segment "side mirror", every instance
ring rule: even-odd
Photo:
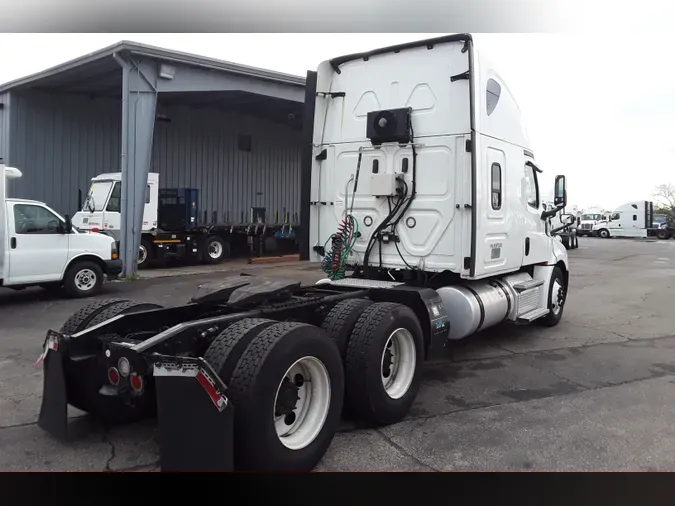
[[[565,225],[571,225],[575,223],[576,219],[574,215],[572,214],[562,214],[561,217],[561,222]]]
[[[566,183],[566,179],[564,175],[558,175],[555,179],[554,199],[554,203],[556,207],[565,208],[567,203]]]
[[[71,217],[67,214],[64,215],[65,225],[65,233],[68,234],[72,233],[72,224]]]

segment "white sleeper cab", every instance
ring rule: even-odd
[[[648,201],[634,201],[622,205],[603,219],[594,224],[591,231],[591,235],[603,238],[617,237],[634,238],[644,238],[648,237],[650,230],[654,229],[653,222],[653,203]]]
[[[565,247],[547,231],[547,219],[561,212],[567,201],[564,175],[556,178],[554,209],[544,212],[539,177],[542,169],[537,165],[519,108],[506,83],[465,36],[451,37],[335,59],[322,63],[318,69],[313,141],[311,237],[313,260],[323,261],[329,276],[322,284],[346,286],[413,284],[436,290],[450,319],[450,339],[459,339],[503,321],[527,323],[537,320],[554,325],[561,317],[568,279],[568,262]],[[564,227],[576,221],[574,216],[564,215]],[[342,278],[345,270],[353,270],[353,277]]]

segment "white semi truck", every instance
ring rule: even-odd
[[[584,209],[581,213],[577,233],[580,236],[588,236],[592,235],[593,226],[600,221],[606,220],[608,216],[608,212],[600,207],[595,206]]]
[[[67,402],[105,421],[129,422],[157,413],[162,470],[310,470],[323,457],[336,432],[343,409],[353,418],[379,425],[398,423],[407,415],[420,387],[422,363],[447,345],[498,324],[542,324],[542,331],[560,323],[568,293],[569,267],[566,248],[550,233],[546,222],[564,209],[567,200],[565,176],[555,176],[554,209],[542,211],[538,167],[517,105],[505,82],[474,46],[471,35],[457,34],[327,60],[307,76],[304,175],[312,184],[308,193],[311,259],[321,262],[327,278],[307,287],[292,279],[262,276],[232,276],[202,285],[188,304],[167,308],[126,301],[102,301],[79,311],[57,331],[48,331],[44,347],[45,383],[39,425],[58,438],[67,438]],[[96,350],[87,365],[80,350]],[[574,217],[566,214],[562,223],[572,225]]]
[[[95,295],[101,291],[105,275],[109,278],[117,277],[122,270],[122,263],[119,257],[116,243],[112,238],[99,234],[83,233],[72,227],[69,215],[61,216],[42,202],[21,199],[7,198],[6,181],[21,177],[21,170],[0,164],[0,272],[0,286],[17,290],[38,285],[50,290],[62,288],[71,297],[87,297]]]
[[[653,202],[641,200],[625,203],[619,206],[602,220],[597,222],[591,230],[591,235],[603,238],[617,237],[632,238],[643,238],[655,236],[661,239],[669,239],[672,230],[668,226],[662,227],[654,221],[654,215]]]

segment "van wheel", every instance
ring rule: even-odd
[[[399,422],[407,415],[414,401],[420,386],[420,371],[423,358],[423,335],[421,325],[414,312],[406,306],[396,303],[374,303],[362,313],[355,326],[348,344],[346,357],[345,408],[348,415],[369,422],[382,425]]]
[[[211,235],[204,240],[203,247],[204,250],[201,257],[206,264],[216,264],[229,257],[230,253],[230,245],[217,235]]]
[[[543,325],[551,327],[556,326],[559,322],[561,320],[567,296],[567,292],[568,288],[565,282],[565,278],[561,269],[556,266],[553,270],[549,288],[548,303],[549,314],[540,320]]]
[[[93,262],[89,261],[84,261],[73,264],[68,270],[64,278],[64,289],[69,296],[77,298],[81,298],[93,296],[100,293],[103,283],[103,272],[100,266]]]
[[[610,234],[608,230],[606,229],[601,229],[598,233],[599,237],[605,239],[610,237]]]
[[[137,265],[139,269],[144,269],[148,267],[151,262],[153,258],[153,246],[151,242],[146,239],[142,239],[139,248],[139,256]]]

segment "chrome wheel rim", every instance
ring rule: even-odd
[[[393,399],[399,399],[407,393],[413,381],[416,367],[416,348],[414,338],[408,329],[400,328],[394,331],[389,337],[382,352],[381,361],[381,378],[384,389],[388,396]]]
[[[214,259],[220,258],[222,255],[223,249],[221,244],[217,241],[213,241],[209,244],[208,249],[208,253],[211,258]]]
[[[87,291],[92,289],[96,285],[97,277],[93,271],[89,269],[82,269],[76,274],[75,279],[75,285],[79,290],[83,291]]]
[[[308,446],[314,441],[322,429],[327,418],[331,400],[331,388],[330,377],[324,364],[315,357],[307,356],[298,360],[287,370],[279,384],[275,398],[273,417],[275,429],[280,442],[286,447],[292,450],[299,450]]]
[[[139,254],[138,263],[139,265],[145,262],[147,258],[148,253],[146,247],[142,245],[139,248]]]

